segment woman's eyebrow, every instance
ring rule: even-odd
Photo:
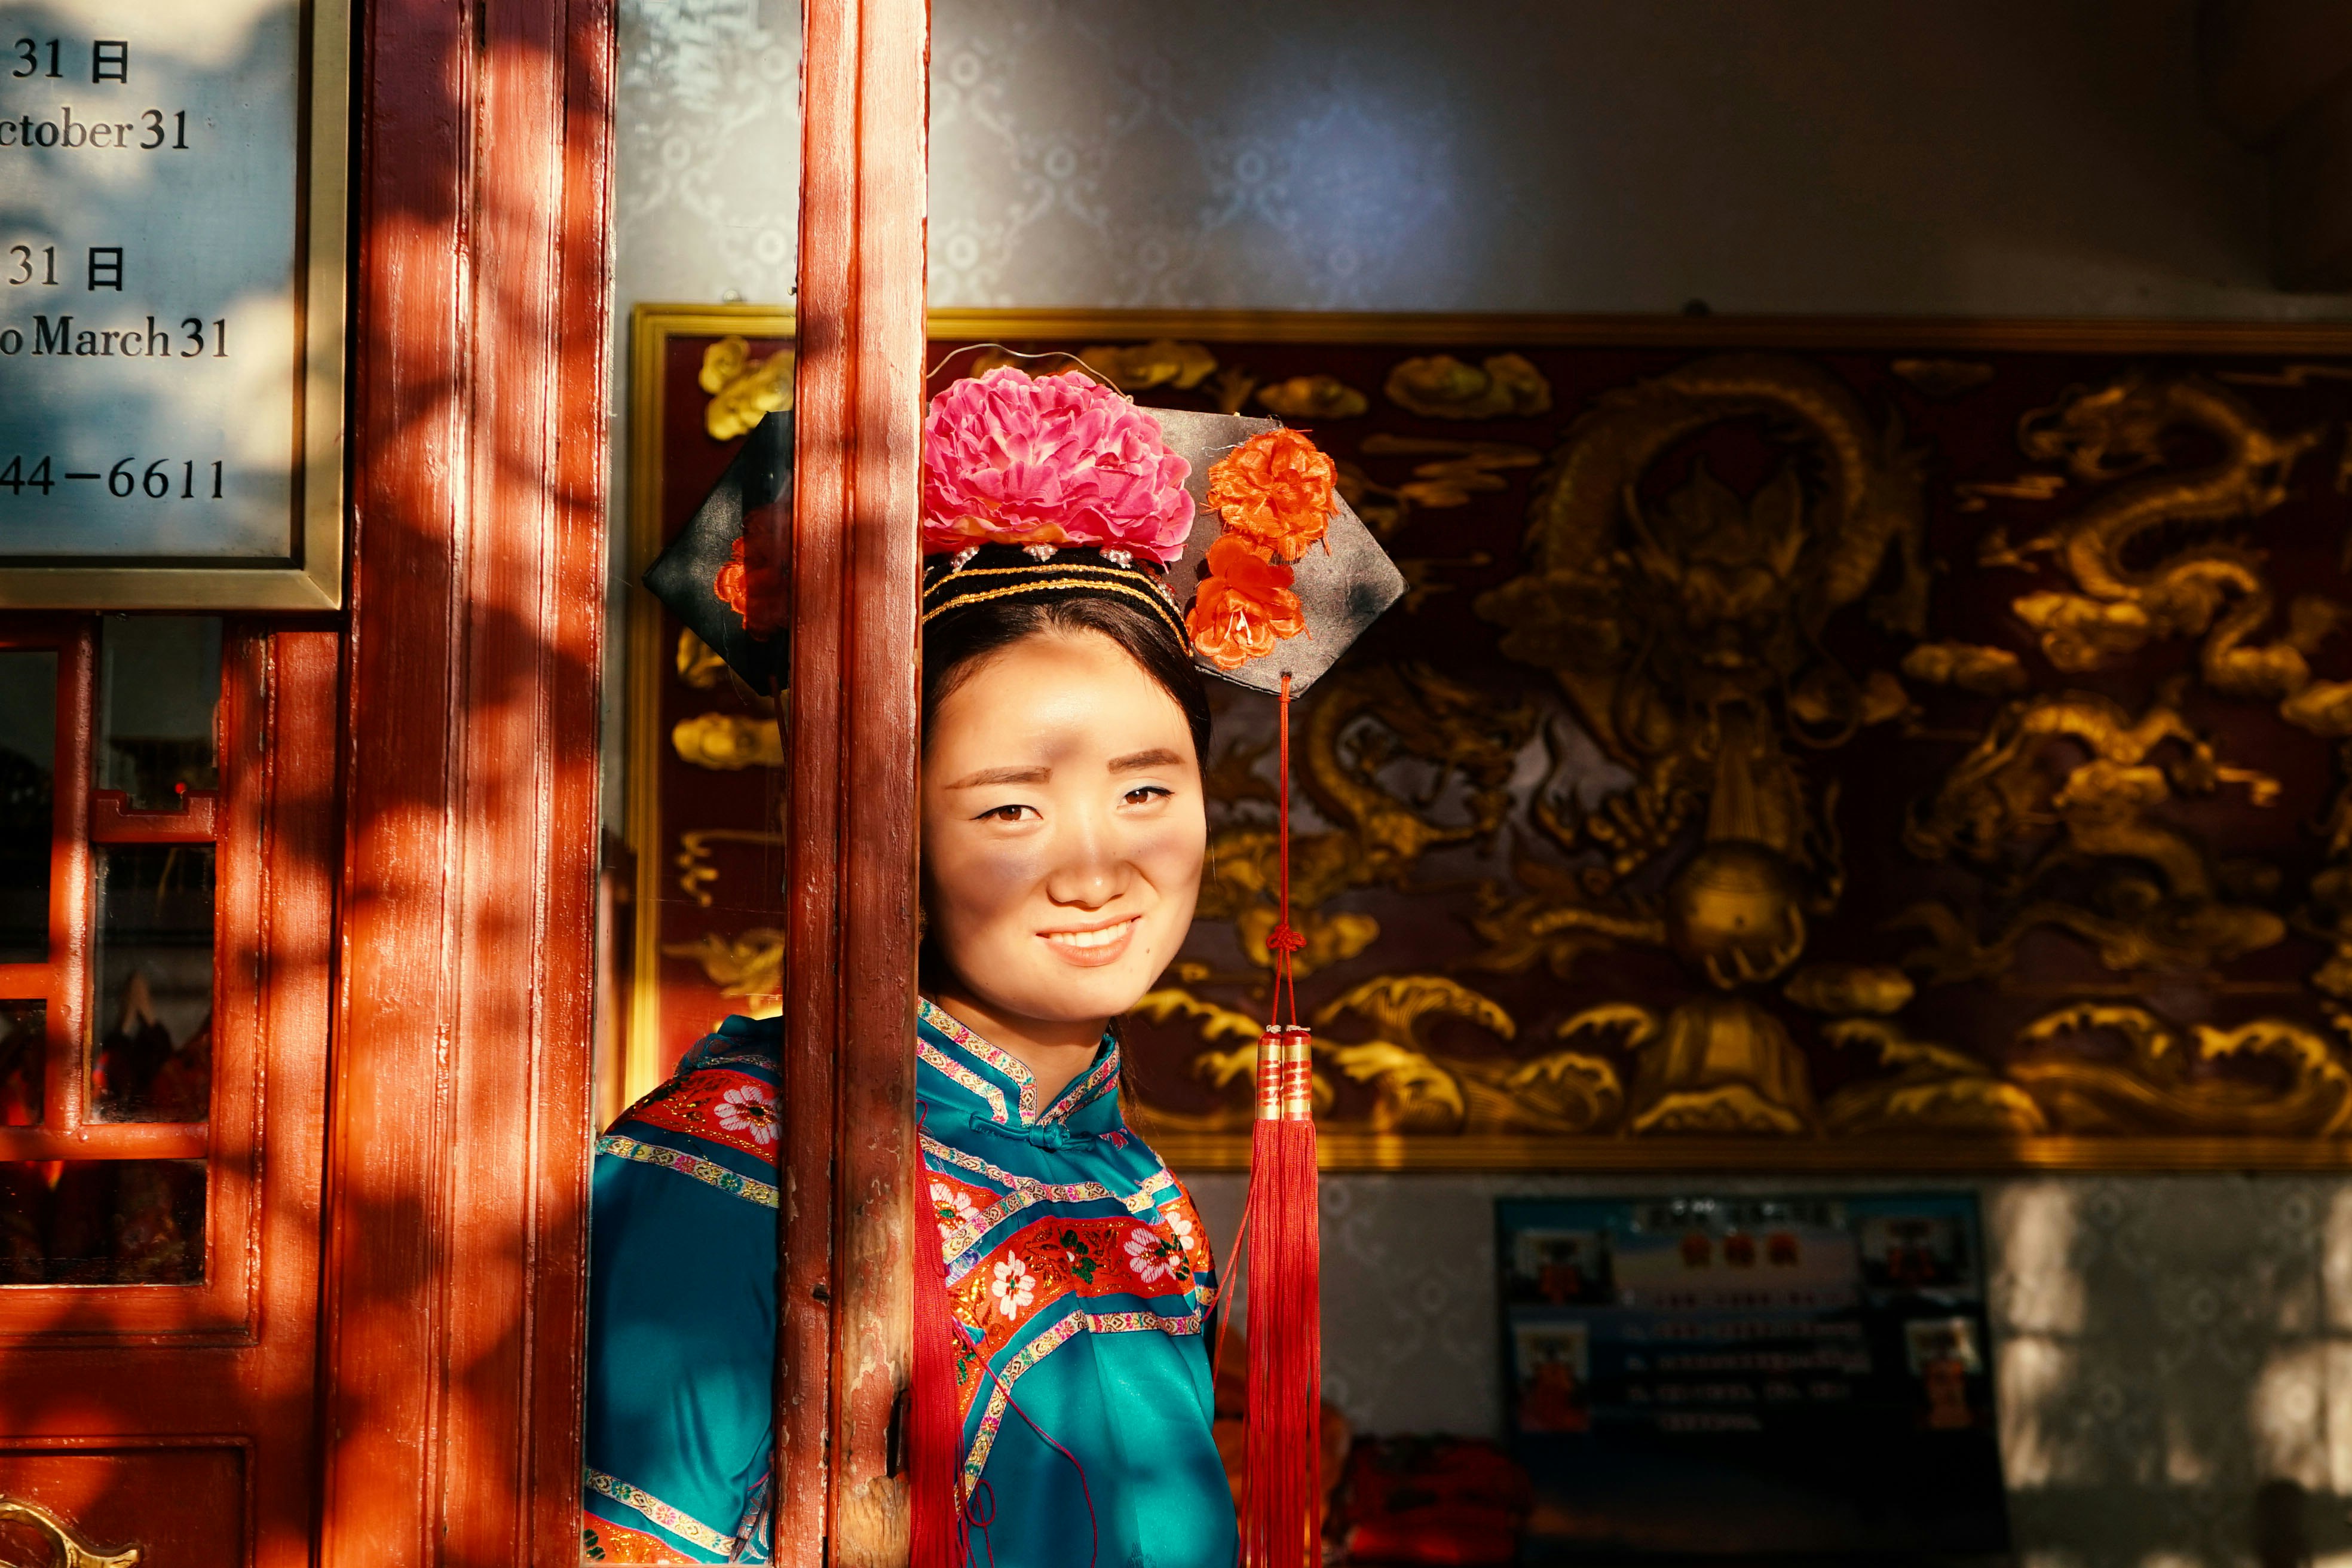
[[[1113,774],[1150,768],[1181,765],[1182,760],[1180,755],[1164,747],[1129,754],[1114,759],[1109,763],[1108,771]]]
[[[968,775],[946,786],[950,790],[1015,784],[1045,784],[1050,782],[1051,768],[1040,765],[1027,765],[982,770]]]

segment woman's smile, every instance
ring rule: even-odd
[[[1143,917],[1139,914],[1121,918],[1108,923],[1083,929],[1062,929],[1041,931],[1037,934],[1066,962],[1086,967],[1097,967],[1116,963],[1123,957]]]

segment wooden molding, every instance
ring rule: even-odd
[[[907,1267],[913,1138],[917,539],[904,521],[916,511],[923,376],[928,12],[924,0],[806,0],[793,570],[794,657],[789,757],[793,804],[787,887],[786,1177],[794,1200],[783,1205],[775,1526],[778,1563],[859,1568],[905,1560],[905,1486],[887,1453],[892,1412],[907,1378],[910,1295]]]
[[[597,853],[598,678],[603,637],[613,8],[608,0],[394,0],[362,12],[353,282],[352,544],[341,773],[346,816],[325,1243],[324,1468],[317,1562],[333,1568],[573,1563],[579,1549],[580,1411]]]

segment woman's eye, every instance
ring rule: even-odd
[[[1155,800],[1171,797],[1172,792],[1164,786],[1153,785],[1143,785],[1127,792],[1123,798],[1127,805],[1144,805]]]
[[[981,813],[977,820],[1012,823],[1036,818],[1040,816],[1034,807],[1024,805],[1007,805]]]

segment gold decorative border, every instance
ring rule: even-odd
[[[627,592],[625,697],[624,838],[635,858],[635,930],[629,962],[631,981],[622,1050],[622,1104],[631,1104],[659,1084],[660,934],[656,919],[663,873],[658,785],[662,740],[657,721],[663,665],[658,605],[637,581],[660,551],[661,436],[667,413],[661,370],[671,337],[739,335],[750,338],[792,338],[796,327],[791,309],[757,305],[684,305],[641,303],[632,310],[628,375],[625,571]]]
[[[344,591],[344,447],[352,0],[307,0],[308,67],[303,86],[307,121],[295,225],[303,242],[296,305],[303,350],[297,367],[295,450],[300,564],[286,567],[205,567],[0,565],[0,608],[333,610],[341,608]]]
[[[2352,1142],[2315,1139],[2184,1137],[1958,1137],[1901,1141],[1696,1137],[1408,1136],[1328,1127],[1318,1129],[1318,1164],[1327,1171],[1391,1173],[1528,1172],[1614,1173],[1624,1173],[1980,1174],[2082,1172],[2326,1172],[2352,1170]],[[1169,1167],[1192,1173],[1244,1171],[1251,1164],[1249,1132],[1155,1131],[1147,1103],[1135,1123]]]
[[[1416,345],[1523,344],[1733,349],[2085,353],[2089,353],[2352,357],[2352,325],[2060,320],[1599,316],[1202,310],[938,310],[929,314],[929,341],[1195,341]],[[2352,1170],[2352,1141],[2197,1137],[2003,1137],[1853,1141],[1810,1138],[1409,1136],[1328,1127],[1318,1137],[1323,1169],[1359,1172],[1634,1172],[1974,1173],[2042,1172]],[[776,306],[639,304],[633,312],[629,420],[629,553],[633,581],[657,548],[661,394],[657,369],[672,335],[791,336],[793,312]],[[632,593],[628,622],[627,819],[642,911],[658,893],[657,802],[652,793],[661,739],[652,720],[662,671],[656,616],[648,595]],[[625,1066],[632,1097],[653,1084],[659,933],[639,921]],[[1148,1104],[1137,1122],[1171,1167],[1196,1172],[1241,1171],[1249,1165],[1250,1133],[1153,1130]]]

